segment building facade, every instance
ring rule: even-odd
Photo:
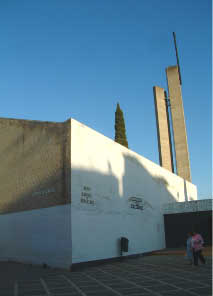
[[[43,122],[9,119],[0,120],[0,225],[1,236],[0,241],[0,260],[13,260],[69,268],[72,264],[89,261],[120,257],[120,238],[124,236],[129,239],[129,251],[124,255],[132,255],[161,249],[165,247],[165,238],[163,205],[169,203],[197,200],[197,191],[196,186],[158,165],[73,119],[60,123]]]

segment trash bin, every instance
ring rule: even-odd
[[[129,240],[127,238],[123,237],[121,237],[121,252],[128,252],[128,246]]]

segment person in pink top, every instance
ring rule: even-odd
[[[201,235],[195,232],[193,232],[193,234],[191,242],[193,253],[194,261],[194,265],[197,266],[198,264],[198,258],[204,265],[205,263],[205,259],[203,255],[202,254],[203,247],[204,241]]]

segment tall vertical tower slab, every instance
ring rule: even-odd
[[[173,168],[172,152],[171,143],[169,124],[168,112],[166,102],[165,94],[165,90],[164,89],[154,85],[153,90],[154,94],[155,110],[156,115],[157,131],[158,139],[159,157],[159,161],[161,166],[167,169],[172,172],[174,171]]]
[[[166,67],[166,71],[168,86],[170,100],[173,129],[173,133],[175,148],[176,165],[177,173],[179,176],[191,182],[191,177],[189,157],[187,139],[186,129],[185,122],[183,105],[182,98],[181,88],[179,76],[178,66],[171,66],[167,68]]]

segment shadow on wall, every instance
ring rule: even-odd
[[[124,186],[128,184],[130,180],[135,183],[135,187],[136,186],[143,184],[143,192],[147,195],[145,196],[149,199],[150,195],[156,199],[157,199],[157,196],[154,197],[153,194],[156,193],[155,188],[157,186],[159,191],[159,189],[165,191],[165,195],[168,201],[174,202],[176,201],[174,197],[167,189],[168,185],[168,181],[164,177],[160,176],[155,176],[151,175],[148,171],[137,158],[133,156],[128,154],[124,154],[125,169],[125,173],[123,178],[123,182]],[[133,169],[133,168],[138,169],[138,174],[134,174]],[[125,187],[124,187],[124,191],[125,191]],[[140,169],[140,174],[139,172]]]
[[[164,177],[160,177],[152,176],[142,164],[138,161],[136,157],[124,154],[124,173],[120,181],[113,172],[112,165],[108,159],[108,173],[102,173],[92,170],[92,171],[80,168],[72,169],[72,193],[78,196],[77,199],[80,205],[87,201],[81,200],[82,196],[89,199],[91,195],[95,196],[96,202],[107,201],[109,205],[111,200],[121,202],[137,195],[143,197],[145,201],[159,205],[165,202],[174,202],[176,201],[173,195],[167,190],[168,182]],[[163,195],[163,199],[159,199],[159,192]],[[112,211],[116,211],[112,203]],[[73,198],[76,199],[76,196],[71,198],[73,203]],[[79,188],[81,188],[81,192],[79,192]]]
[[[89,184],[92,184],[96,191],[96,198],[106,200],[111,200],[116,199],[120,200],[128,194],[132,195],[128,191],[135,192],[145,197],[148,202],[151,196],[156,202],[158,199],[158,195],[159,189],[165,193],[165,202],[171,201],[171,202],[176,200],[167,189],[168,182],[165,178],[161,177],[152,176],[142,164],[138,161],[136,157],[127,154],[123,154],[125,167],[121,184],[123,194],[119,193],[120,182],[113,173],[110,161],[108,161],[108,173],[104,174],[97,171],[91,171],[83,169],[76,169],[72,170],[72,176],[76,176],[77,182],[76,187],[82,186],[82,189]],[[29,184],[29,190],[25,190],[21,195],[14,196],[14,198],[7,203],[8,200],[6,195],[1,196],[1,205],[0,212],[3,213],[20,211],[58,205],[64,203],[63,191],[64,180],[62,180],[63,172],[62,173],[63,168],[53,169],[52,176],[46,176],[41,180],[36,180],[37,182]],[[31,152],[29,151],[24,155],[24,159],[13,160],[10,164],[9,167],[13,174],[12,167],[17,167],[17,163],[21,168],[20,164],[26,162],[26,163],[32,158],[31,154],[36,155],[36,149],[34,148]],[[20,179],[20,183],[16,185],[20,187],[23,183],[26,176],[32,176],[32,172],[34,171],[33,163],[29,163],[33,166],[28,167],[24,170],[16,171]],[[4,177],[1,173],[1,183],[4,184],[8,176]],[[60,195],[61,202],[57,202],[54,197],[56,195]],[[45,159],[40,159],[41,162],[45,165]],[[103,191],[104,188],[106,195],[98,193]],[[140,172],[135,173],[139,167]],[[81,201],[81,196],[79,196],[79,201]],[[143,187],[141,190],[141,184]]]
[[[123,153],[124,165],[124,170],[122,179],[118,179],[113,172],[113,165],[108,159],[108,172],[104,174],[98,171],[93,171],[80,168],[76,168],[72,170],[72,206],[78,210],[86,212],[88,216],[93,215],[98,215],[102,213],[112,215],[134,215],[135,213],[142,215],[145,208],[154,208],[159,211],[162,203],[176,202],[174,197],[168,189],[168,181],[163,177],[152,176],[148,170],[140,163],[136,157],[127,153]],[[65,187],[63,188],[67,182],[62,178],[64,175],[60,167],[58,170],[52,170],[52,174],[35,183],[31,183],[28,188],[21,194],[14,195],[12,199],[8,201],[6,194],[0,196],[0,213],[4,214],[9,213],[49,207],[68,203],[64,198]],[[24,160],[16,159],[19,164],[23,161],[26,161],[25,171],[21,170],[16,172],[19,176],[20,180],[24,180],[26,175],[30,175],[34,170],[33,163],[29,168],[27,165],[28,160],[34,157],[30,154],[36,155],[37,151],[33,149],[34,150],[28,151]],[[186,237],[189,229],[182,229]],[[103,157],[103,166],[106,160]],[[14,163],[13,161],[10,165],[10,169]],[[37,160],[42,162],[45,160],[39,159]],[[21,182],[16,186],[20,186]]]
[[[167,188],[168,184],[167,180],[162,176],[153,176],[137,158],[137,156],[131,155],[128,153],[123,153],[119,165],[112,162],[109,153],[105,158],[97,157],[101,173],[97,169],[97,165],[94,157],[88,158],[89,160],[84,167],[84,162],[80,163],[79,167],[75,166],[73,162],[71,187],[72,185],[72,212],[76,223],[72,225],[72,229],[73,238],[75,242],[73,246],[73,255],[76,261],[83,258],[89,258],[95,260],[103,255],[102,248],[104,243],[104,248],[111,250],[112,246],[112,238],[117,239],[117,256],[120,256],[120,236],[126,236],[130,239],[133,252],[137,253],[141,253],[141,248],[148,251],[163,247],[163,218],[161,208],[161,204],[175,201],[174,197]],[[79,248],[82,242],[93,250],[96,245],[96,251],[89,255],[87,250],[83,248]],[[150,241],[145,238],[149,231],[154,233]],[[86,169],[86,165],[92,167]],[[140,242],[143,235],[143,243]],[[90,241],[94,238],[94,244]],[[92,234],[85,236],[85,233]],[[94,237],[94,229],[96,234]],[[110,253],[111,255],[116,253]]]

